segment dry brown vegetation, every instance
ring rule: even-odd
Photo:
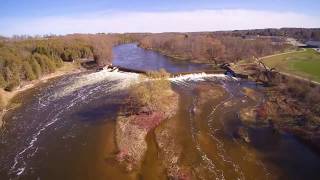
[[[165,78],[169,76],[169,75],[165,70],[161,70],[158,72],[149,72],[147,77],[151,78],[145,82],[136,85],[131,89],[130,94],[131,99],[135,102],[135,106],[142,107],[143,107],[143,111],[149,112],[156,111],[166,112],[166,108],[169,106],[170,100],[162,97],[167,97],[167,96],[172,94],[172,91],[170,86],[170,82]]]
[[[147,72],[147,76],[150,78],[156,79],[160,79],[169,78],[170,77],[170,73],[169,73],[164,69],[162,68],[158,71],[151,71]]]
[[[171,56],[182,59],[192,59],[202,61],[210,60],[212,61],[216,61],[221,58],[224,52],[224,48],[221,43],[221,42],[215,39],[208,36],[193,36],[185,34],[156,34],[147,36],[141,40],[140,45],[145,48],[160,51],[165,54]]]
[[[282,88],[281,90],[282,94],[287,95],[297,100],[297,102],[301,103],[301,109],[307,109],[318,116],[320,116],[320,86],[301,80],[292,78],[286,78],[282,83]]]
[[[89,58],[93,58],[99,66],[104,66],[110,64],[111,64],[112,58],[112,47],[117,44],[119,43],[120,39],[118,36],[107,35],[103,34],[87,35],[83,34],[77,34],[73,35],[70,35],[63,38],[71,40],[77,40],[81,41],[85,43],[89,46],[90,50],[90,54]]]
[[[154,34],[148,35],[140,40],[140,45],[141,47],[158,51],[166,55],[181,59],[191,60],[201,62],[211,62],[217,64],[228,62],[235,62],[244,59],[250,59],[253,57],[258,57],[268,55],[277,52],[285,50],[288,46],[281,42],[274,43],[269,39],[264,38],[250,39],[246,39],[239,37],[228,35],[216,35],[208,33],[207,34],[201,33],[198,34],[194,33],[189,33],[185,34],[179,33],[164,33],[160,34]]]
[[[2,111],[5,107],[5,101],[2,93],[0,90],[0,111]]]
[[[283,76],[281,81],[278,85],[264,89],[266,95],[264,101],[259,106],[246,108],[240,111],[240,117],[244,123],[249,124],[260,122],[267,123],[276,129],[290,133],[296,136],[303,141],[319,150],[320,150],[320,135],[319,131],[320,117],[320,86],[301,80],[290,77]],[[252,92],[247,92],[248,93],[252,94]]]
[[[178,104],[178,97],[176,93],[171,90],[170,83],[164,78],[168,74],[163,70],[160,72],[149,72],[150,77],[146,79],[145,76],[141,83],[132,87],[129,94],[128,102],[123,110],[125,115],[117,117],[116,132],[116,141],[119,152],[117,154],[116,159],[130,172],[136,169],[140,166],[147,148],[146,137],[148,133],[159,125],[164,120],[173,116],[177,110]]]

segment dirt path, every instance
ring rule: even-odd
[[[320,85],[320,82],[314,81],[307,78],[305,78],[301,76],[290,73],[285,72],[281,72],[279,71],[280,74],[294,78],[305,81],[313,83],[317,85]],[[282,53],[271,55],[265,56],[258,59],[261,60],[272,57],[288,54],[300,52],[305,52],[306,50],[305,48],[301,48],[303,49],[298,51],[293,51]],[[271,68],[269,67],[268,67],[269,69]]]
[[[262,57],[259,58],[259,60],[261,60],[272,57],[277,56],[288,54],[300,52],[304,52],[307,50],[304,48],[301,49],[303,50],[295,51],[290,51],[288,52],[275,54]]]

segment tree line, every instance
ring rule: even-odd
[[[172,57],[191,60],[199,62],[211,62],[217,64],[228,62],[233,62],[254,57],[258,57],[271,54],[285,50],[289,46],[281,41],[274,42],[271,38],[261,38],[249,39],[242,37],[249,34],[274,35],[280,34],[284,31],[290,34],[297,34],[302,29],[281,29],[283,31],[266,29],[264,30],[241,31],[194,33],[162,33],[158,34],[142,33],[112,34],[106,34],[102,33],[94,34],[74,34],[63,36],[50,35],[42,37],[18,36],[11,38],[0,37],[0,88],[11,90],[19,85],[21,81],[28,81],[37,79],[46,74],[54,72],[58,68],[62,66],[64,61],[75,61],[79,59],[90,58],[95,60],[98,66],[104,66],[110,64],[112,60],[112,47],[118,44],[134,42],[138,42],[141,47],[155,50]],[[317,31],[312,29],[304,30],[301,32],[311,32],[310,37],[317,37]]]
[[[275,53],[276,52],[280,52],[288,48],[290,46],[281,41],[276,43],[269,39],[264,38],[250,39],[245,39],[241,37],[226,35],[217,35],[210,33],[162,33],[158,34],[151,34],[147,35],[139,41],[141,47],[158,51],[166,55],[180,59],[191,60],[199,62],[211,62],[217,64],[228,62],[235,62],[244,59],[263,56]]]
[[[63,66],[63,62],[71,62],[86,58],[92,58],[97,62],[98,66],[103,66],[111,63],[112,59],[112,49],[113,45],[121,42],[122,38],[115,36],[102,34],[96,35],[72,34],[74,35],[70,35],[45,39],[34,39],[12,40],[10,39],[0,40],[0,88],[10,91],[16,87],[19,86],[22,81],[29,81],[37,79],[47,74],[55,72],[57,68]]]
[[[241,37],[248,36],[266,36],[289,37],[294,38],[302,42],[306,42],[311,40],[316,41],[320,41],[320,28],[279,28],[281,29],[267,28],[269,29],[264,29],[244,30],[227,31],[213,32],[218,35],[228,35]]]

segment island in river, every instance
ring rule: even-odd
[[[142,81],[136,73],[112,72],[104,70],[97,72],[83,72],[60,77],[39,85],[16,96],[12,102],[21,102],[20,106],[5,115],[6,125],[1,129],[0,158],[0,179],[147,179],[230,179],[317,179],[320,166],[320,157],[318,153],[287,131],[280,131],[267,121],[257,120],[255,107],[260,107],[265,102],[264,87],[250,81],[234,78],[221,74],[193,74],[168,78],[170,88],[167,99],[173,98],[169,107],[172,112],[164,116],[159,112],[145,110],[143,106],[134,113],[127,113],[130,88]],[[126,62],[128,66],[148,70],[147,62],[156,59],[157,63],[149,70],[156,70],[163,68],[170,72],[201,70],[203,65],[177,62],[157,53],[139,48],[136,44],[127,44],[114,47],[114,65]]]

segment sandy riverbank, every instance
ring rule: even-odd
[[[26,82],[22,82],[20,86],[14,90],[10,92],[0,89],[0,93],[2,94],[5,108],[0,113],[0,129],[4,123],[3,121],[3,117],[5,113],[12,109],[12,107],[10,107],[10,101],[18,94],[22,92],[32,88],[42,83],[54,78],[65,75],[69,74],[78,73],[84,71],[85,69],[74,63],[71,63],[65,62],[63,67],[62,67],[55,72],[44,76],[39,79],[31,81]]]

